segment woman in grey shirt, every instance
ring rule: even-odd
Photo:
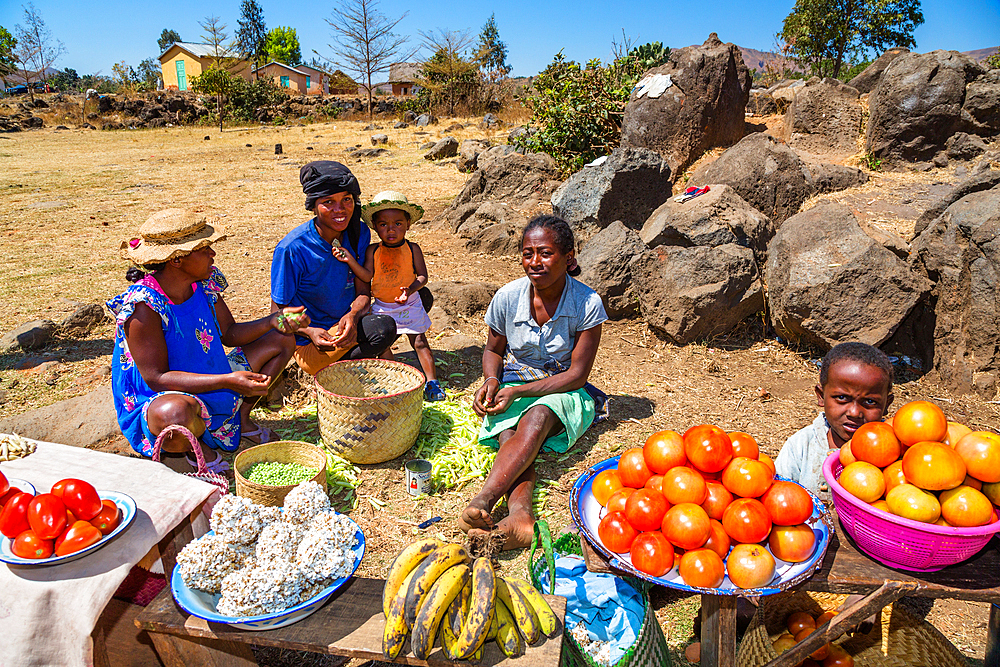
[[[485,316],[490,331],[483,355],[484,384],[475,392],[473,408],[484,420],[479,441],[498,448],[496,459],[484,486],[462,513],[458,522],[466,532],[492,529],[491,509],[505,495],[510,513],[496,525],[507,537],[504,549],[524,548],[530,544],[534,520],[530,505],[536,477],[534,461],[541,448],[564,453],[601,414],[606,414],[606,396],[587,383],[599,347],[602,323],[608,319],[600,298],[593,290],[571,277],[580,273],[576,262],[572,229],[564,220],[553,216],[539,216],[528,222],[521,239],[521,260],[526,276],[502,287],[493,298]]]

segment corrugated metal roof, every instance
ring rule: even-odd
[[[197,57],[215,57],[214,47],[211,44],[175,42],[164,51],[160,56],[161,59],[174,45]],[[223,49],[220,54],[227,57],[238,57],[237,53],[227,51]]]

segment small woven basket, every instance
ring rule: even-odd
[[[419,370],[402,363],[377,359],[338,361],[317,373],[316,380],[320,434],[324,445],[331,451],[356,464],[376,464],[393,459],[401,455],[413,445],[419,432],[423,399],[424,376]]]
[[[326,475],[326,454],[322,449],[309,443],[293,441],[275,441],[252,447],[241,452],[235,457],[234,464],[237,496],[248,498],[254,502],[267,506],[282,506],[285,497],[296,485],[274,486],[263,485],[252,482],[246,477],[253,465],[263,462],[294,463],[319,471],[311,480],[320,484],[325,492],[327,488]]]
[[[845,635],[834,641],[853,656],[856,667],[966,667],[967,660],[936,628],[897,605],[890,605],[882,609],[881,620],[868,634]],[[760,598],[760,605],[745,634],[739,648],[737,663],[738,667],[761,667],[777,657],[771,643],[786,630],[786,619],[792,612],[803,611],[815,615],[838,608],[846,599],[847,595],[791,592]]]
[[[968,559],[980,551],[1000,528],[1000,521],[982,526],[968,528],[946,527],[914,521],[875,509],[847,492],[838,482],[843,467],[840,462],[839,451],[833,451],[825,460],[823,470],[840,521],[846,531],[863,552],[889,567],[921,572],[932,572]]]

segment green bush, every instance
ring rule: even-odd
[[[224,117],[231,120],[250,121],[254,119],[258,108],[274,106],[287,100],[287,93],[278,86],[270,79],[255,79],[252,83],[219,68],[209,68],[201,76],[192,78],[192,88],[196,92],[223,96],[222,111]]]
[[[532,88],[522,100],[532,113],[530,123],[538,131],[515,139],[515,144],[529,151],[549,153],[565,174],[575,172],[591,161],[612,151],[620,142],[623,113],[636,82],[646,68],[638,58],[631,55],[621,56],[605,66],[597,59],[589,61],[585,67],[566,59],[561,50],[549,66],[539,74]]]

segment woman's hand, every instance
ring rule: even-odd
[[[246,371],[234,371],[228,375],[227,382],[228,388],[235,392],[244,396],[262,396],[266,395],[271,378],[263,374]]]
[[[354,312],[348,312],[339,320],[338,325],[337,334],[333,339],[332,343],[334,347],[341,348],[351,348],[357,343],[357,324]]]
[[[517,387],[508,386],[496,391],[491,404],[486,405],[486,413],[494,415],[504,413],[518,396],[516,391]]]
[[[475,413],[481,417],[485,417],[487,413],[487,407],[492,405],[496,393],[499,387],[499,385],[489,379],[475,392],[472,406]]]
[[[282,334],[291,334],[309,327],[311,320],[305,312],[305,306],[291,307],[284,308],[279,312],[272,314],[271,326]]]
[[[310,327],[299,331],[303,334],[306,335],[315,346],[321,351],[332,351],[336,346],[336,340],[327,330],[315,327]]]

